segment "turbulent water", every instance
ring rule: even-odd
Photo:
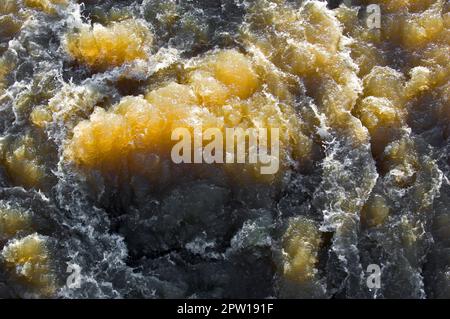
[[[450,2],[443,0],[363,0],[357,1],[245,0],[146,0],[140,1],[0,0],[0,298],[450,298]],[[175,164],[170,157],[170,132],[179,125],[192,129],[199,123],[204,127],[280,128],[280,171],[267,177],[259,174],[259,164]]]

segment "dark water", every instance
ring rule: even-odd
[[[238,185],[226,181],[220,173],[202,178],[186,176],[159,188],[140,176],[130,176],[126,171],[105,173],[76,168],[63,157],[65,141],[71,138],[71,130],[80,120],[89,118],[92,108],[82,110],[63,122],[57,114],[45,129],[37,128],[28,119],[33,109],[47,106],[50,100],[65,90],[88,96],[88,90],[96,91],[95,105],[108,108],[124,96],[142,94],[148,86],[157,87],[164,79],[164,74],[154,74],[151,70],[122,82],[117,80],[125,70],[119,68],[97,73],[70,58],[64,49],[64,34],[83,23],[107,23],[116,17],[129,17],[145,21],[155,37],[152,52],[163,57],[161,65],[181,64],[216,48],[233,48],[249,50],[241,32],[256,1],[208,1],[108,1],[73,1],[53,14],[28,8],[19,0],[19,12],[0,12],[0,60],[7,71],[3,81],[0,75],[0,125],[1,150],[0,181],[0,210],[8,207],[31,214],[31,226],[8,237],[0,222],[0,248],[36,232],[43,238],[49,255],[49,269],[56,287],[49,296],[68,298],[262,298],[270,297],[323,298],[450,298],[450,250],[449,119],[435,114],[448,114],[449,101],[437,93],[426,94],[412,104],[404,131],[389,143],[401,142],[414,151],[414,166],[406,187],[397,182],[395,168],[384,169],[379,155],[373,153],[370,142],[354,147],[351,138],[331,129],[330,134],[322,138],[314,137],[317,154],[307,170],[292,168],[284,173],[281,185],[252,184]],[[322,239],[315,265],[315,276],[306,282],[296,283],[283,278],[282,237],[292,219],[301,216],[315,223]],[[47,296],[42,287],[23,280],[8,263],[4,256],[0,254],[0,297],[11,298]],[[370,227],[361,222],[361,213],[376,195],[383,196],[390,215],[380,226]],[[400,52],[394,43],[385,42],[382,49],[391,54],[388,65],[406,75],[415,52]],[[380,265],[382,287],[370,290],[366,284],[367,268],[371,264]],[[80,288],[66,286],[68,264],[80,266]],[[26,167],[31,162],[44,175],[36,185],[28,181]],[[308,89],[296,97],[298,108],[314,102],[315,93]],[[14,155],[23,144],[29,150],[23,167]],[[55,103],[63,108],[71,103],[71,94],[64,95]],[[302,1],[289,1],[292,9],[300,7]],[[339,1],[329,1],[330,10],[337,7]],[[443,108],[448,113],[435,113],[434,108]],[[8,165],[8,155],[19,168]],[[29,144],[22,142],[25,137],[31,138]],[[321,126],[317,121],[311,121],[312,126]],[[448,77],[442,86],[448,85]]]

